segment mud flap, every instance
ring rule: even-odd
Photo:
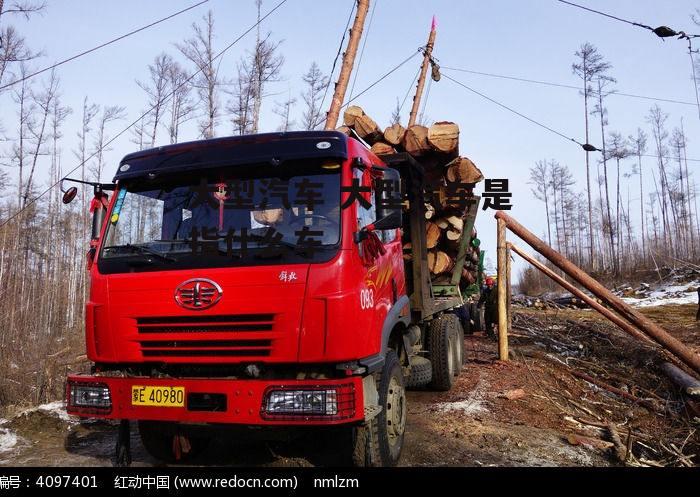
[[[379,404],[379,396],[376,385],[376,382],[373,375],[370,375],[363,378],[364,413],[365,417],[365,423],[369,423],[373,419],[383,410]]]
[[[131,463],[130,438],[130,424],[129,420],[121,420],[120,422],[115,450],[115,467],[129,467]]]

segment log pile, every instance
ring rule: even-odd
[[[428,252],[428,265],[435,283],[448,283],[457,258],[461,240],[465,235],[470,238],[461,279],[463,287],[477,282],[480,252],[476,229],[464,234],[466,207],[456,207],[454,200],[450,203],[450,196],[454,197],[455,184],[459,184],[458,190],[467,191],[458,196],[472,196],[474,186],[483,179],[482,173],[470,159],[459,155],[459,128],[457,124],[446,121],[436,122],[431,126],[413,125],[407,129],[397,122],[382,131],[378,124],[358,106],[348,106],[344,114],[344,123],[338,130],[350,136],[356,135],[367,143],[375,154],[380,156],[400,152],[407,152],[421,164],[425,171],[426,190],[425,201],[426,237]],[[409,234],[405,231],[404,260],[411,261],[411,241],[405,238]]]

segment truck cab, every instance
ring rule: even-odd
[[[183,461],[206,443],[190,428],[203,425],[294,426],[337,426],[350,463],[391,466],[398,461],[403,443],[406,413],[404,376],[410,372],[412,314],[406,287],[402,246],[399,175],[359,142],[338,132],[311,131],[232,137],[178,144],[132,153],[121,161],[112,185],[95,185],[93,242],[88,257],[91,286],[85,311],[87,356],[94,364],[91,374],[69,376],[66,389],[68,413],[80,416],[137,421],[146,449],[159,459]],[[387,192],[374,192],[378,179],[397,184]]]

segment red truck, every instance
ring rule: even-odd
[[[165,461],[186,461],[205,449],[218,428],[228,425],[280,428],[321,427],[331,431],[348,464],[394,466],[400,458],[406,425],[406,386],[428,385],[447,391],[462,368],[464,331],[457,313],[479,290],[460,288],[458,284],[432,285],[426,263],[423,168],[406,153],[378,158],[359,141],[332,130],[229,137],[171,145],[129,154],[120,162],[113,184],[94,184],[93,227],[88,263],[91,284],[85,315],[87,356],[93,364],[91,374],[69,375],[66,385],[67,412],[82,417],[121,420],[117,449],[118,464],[129,464],[129,421],[137,421],[143,445],[152,456]],[[471,233],[479,198],[474,196],[467,212],[465,232]],[[411,240],[412,260],[403,259],[402,238]],[[73,186],[63,199],[70,202],[76,191]]]

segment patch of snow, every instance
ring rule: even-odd
[[[77,418],[68,414],[66,410],[64,401],[55,401],[50,403],[49,403],[38,406],[36,409],[40,411],[45,412],[49,414],[57,417],[63,421],[70,422],[74,422]]]
[[[41,412],[57,418],[67,423],[77,423],[78,418],[74,416],[69,415],[66,410],[64,401],[55,401],[49,403],[43,404],[23,411],[20,415],[22,415],[34,412]]]
[[[624,297],[622,300],[634,307],[651,307],[663,305],[675,305],[698,304],[698,297],[696,289],[700,285],[699,281],[689,283],[680,285],[668,285],[660,286],[640,297]]]
[[[17,435],[8,429],[0,428],[0,453],[7,452],[13,449],[17,445],[18,439]]]
[[[436,405],[437,409],[443,411],[459,411],[463,413],[471,415],[486,412],[488,411],[484,397],[482,380],[480,380],[476,387],[471,391],[466,399],[453,402],[444,402]]]

